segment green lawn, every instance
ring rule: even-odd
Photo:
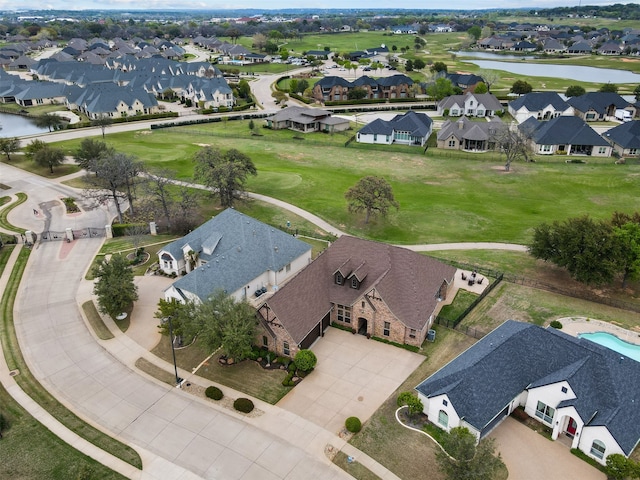
[[[478,295],[469,291],[460,289],[457,293],[452,303],[443,307],[437,316],[451,321],[455,321],[476,299]]]
[[[198,370],[197,375],[229,387],[272,404],[277,403],[284,395],[290,391],[292,387],[284,387],[281,382],[286,376],[286,370],[265,370],[256,362],[249,360],[245,360],[237,364],[229,366],[222,366],[218,361],[219,355],[215,355]],[[194,345],[176,350],[176,361],[179,367],[189,371],[198,366],[210,354],[196,342]],[[162,340],[151,352],[167,361],[172,363],[171,345],[168,336],[163,336]]]
[[[380,478],[363,465],[359,463],[356,458],[352,463],[348,462],[348,456],[342,452],[338,452],[334,458],[333,463],[340,467],[357,480],[380,480]]]
[[[126,478],[83,454],[53,434],[18,405],[0,383],[0,411],[8,420],[11,426],[3,432],[3,437],[0,441],[0,478],[28,480],[32,479],[51,480],[90,479],[113,480],[122,480]]]
[[[93,301],[88,301],[84,303],[83,302],[82,307],[83,311],[88,321],[98,338],[102,340],[106,340],[114,338],[112,333],[104,323]]]
[[[177,170],[179,178],[189,178],[193,170],[192,156],[201,144],[210,144],[224,148],[238,148],[252,158],[258,170],[258,176],[249,179],[247,189],[290,202],[312,212],[355,235],[397,243],[410,243],[460,241],[498,241],[523,243],[529,241],[532,228],[542,222],[585,214],[599,218],[608,217],[616,210],[629,212],[635,201],[640,180],[640,165],[590,164],[542,163],[515,163],[509,173],[505,172],[501,160],[493,155],[457,157],[432,152],[426,157],[407,147],[404,153],[362,150],[331,145],[331,136],[320,134],[305,137],[304,141],[276,141],[267,136],[237,140],[237,128],[242,129],[242,122],[229,122],[228,126],[212,123],[211,130],[222,135],[203,135],[204,127],[198,126],[194,135],[192,127],[177,128],[166,131],[137,132],[108,135],[107,142],[118,150],[136,155],[150,167],[169,167]],[[392,185],[401,209],[391,212],[387,219],[375,219],[365,226],[362,216],[348,214],[344,192],[361,177],[373,173],[384,176]],[[321,148],[315,142],[326,141]]]
[[[53,168],[54,172],[52,174],[49,167],[41,166],[38,165],[32,161],[27,159],[24,155],[12,155],[11,161],[7,161],[6,157],[3,157],[0,161],[7,164],[27,171],[46,178],[56,178],[80,171],[80,169],[78,165],[71,163],[67,163]],[[67,154],[71,154],[71,152],[66,152]]]

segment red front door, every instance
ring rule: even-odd
[[[570,418],[569,421],[567,428],[567,433],[573,436],[575,435],[577,427],[577,425],[576,421],[572,418]]]

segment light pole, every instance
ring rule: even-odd
[[[178,373],[175,353],[174,342],[173,330],[172,323],[172,317],[168,316],[169,329],[171,346],[173,360],[175,375],[176,382],[176,386],[180,386],[183,379],[178,376]]]

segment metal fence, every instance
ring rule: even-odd
[[[86,227],[88,228],[76,229],[72,230],[73,237],[74,239],[91,238],[102,237],[106,236],[106,229],[102,228]],[[66,231],[44,231],[40,236],[41,241],[61,241],[66,239]]]

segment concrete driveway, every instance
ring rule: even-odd
[[[606,476],[601,472],[570,453],[569,448],[558,441],[553,442],[527,427],[512,418],[506,418],[489,436],[495,438],[497,449],[501,454],[504,462],[508,469],[510,479],[527,480],[570,479],[591,480],[605,480]]]
[[[364,423],[375,411],[424,360],[424,356],[354,334],[334,328],[328,328],[324,336],[311,347],[319,360],[314,371],[279,402],[278,406],[294,413],[336,434],[343,428],[345,419],[350,416],[358,416]]]

